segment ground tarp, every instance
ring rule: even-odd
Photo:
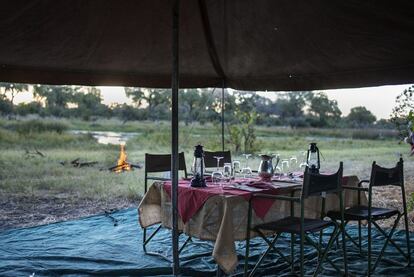
[[[304,90],[414,83],[414,1],[338,0],[317,0],[313,1],[293,0],[180,0],[180,87],[219,87],[223,85],[237,89],[254,90]],[[172,66],[172,0],[90,0],[68,0],[64,1],[46,0],[29,1],[23,0],[5,0],[0,11],[0,81],[34,83],[100,85],[121,85],[149,87],[170,87]]]
[[[104,215],[99,215],[82,219],[29,228],[4,231],[0,233],[0,276],[28,276],[33,273],[37,276],[141,276],[170,275],[172,270],[170,263],[160,258],[144,254],[141,245],[142,231],[137,222],[137,214],[136,209],[128,209],[111,214],[118,224],[114,227],[114,220]],[[195,239],[196,243],[189,243],[181,255],[181,265],[183,269],[184,276],[214,276],[216,266],[209,253],[213,248],[209,245],[201,244]],[[288,265],[276,255],[271,255],[265,263],[266,270],[261,272],[261,276],[282,276],[288,274],[290,269]],[[393,266],[385,262],[381,262],[374,276],[414,276],[414,267],[404,268]],[[348,250],[348,257],[351,271],[363,276],[367,260],[358,255],[356,248],[350,246]],[[151,244],[150,248],[154,250],[161,250],[171,253],[171,239],[169,231],[165,230],[156,236]],[[318,256],[315,251],[308,249],[306,253],[306,270],[310,275],[313,271]],[[259,253],[264,250],[265,245],[263,241],[256,239],[252,241],[252,259],[257,259]],[[244,247],[244,241],[237,244],[240,263],[238,270],[242,270]],[[283,252],[288,254],[290,250],[288,240],[282,239],[278,247]],[[341,250],[330,254],[331,259],[337,262],[341,267]],[[325,269],[320,276],[338,276],[327,264]],[[375,247],[379,248],[383,240],[379,234],[373,240]],[[400,257],[395,252],[391,245],[386,256],[394,258]],[[404,243],[403,232],[398,232],[397,237],[399,243]],[[350,228],[350,233],[357,234],[356,228]],[[414,245],[414,234],[410,240]]]

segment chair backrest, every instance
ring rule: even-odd
[[[302,198],[306,198],[310,196],[318,196],[331,193],[336,193],[342,190],[343,163],[341,161],[337,172],[333,174],[329,175],[322,174],[316,173],[311,173],[307,166],[305,170],[302,192]]]
[[[171,170],[171,154],[152,154],[146,153],[145,156],[145,174],[147,177],[147,173],[166,172]],[[179,155],[179,170],[183,170],[187,178],[187,172],[185,160],[184,152],[180,152]]]
[[[224,163],[230,163],[232,162],[231,157],[231,152],[229,151],[204,151],[204,160],[205,166],[206,168],[217,167],[217,160],[213,157],[218,156],[222,157],[224,158],[219,161],[220,168],[224,166]]]
[[[373,162],[372,167],[370,185],[373,186],[388,186],[386,185],[402,186],[404,185],[403,168],[403,160],[401,157],[394,168],[385,168],[377,165],[375,161]]]

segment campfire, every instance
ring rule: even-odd
[[[125,149],[125,144],[121,144],[120,147],[120,154],[117,163],[117,165],[111,168],[111,170],[117,173],[122,173],[120,172],[128,171],[132,170],[133,166],[132,164],[127,161],[127,155]]]

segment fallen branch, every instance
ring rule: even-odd
[[[78,158],[74,160],[69,163],[74,167],[79,167],[77,168],[88,166],[86,167],[92,166],[98,163],[97,161],[90,161],[84,162],[80,162],[80,158]],[[66,165],[66,161],[61,161],[60,164],[64,166]]]
[[[36,156],[37,155],[41,157],[45,157],[45,155],[36,148],[34,148],[34,151],[30,151],[29,149],[25,149],[25,153],[26,157],[30,157],[31,158]]]
[[[79,162],[75,164],[74,163],[74,167],[79,167],[92,166],[98,163],[97,161],[93,161],[91,162]]]
[[[130,166],[133,168],[138,168],[138,169],[142,168],[142,165],[136,164],[132,164],[131,162]]]

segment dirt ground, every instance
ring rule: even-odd
[[[27,227],[47,224],[55,222],[64,221],[103,213],[125,208],[138,206],[138,202],[122,198],[117,198],[109,200],[102,200],[79,198],[72,195],[63,194],[59,195],[36,197],[21,195],[6,194],[8,195],[0,195],[0,230],[23,227]]]
[[[14,194],[0,195],[0,231],[7,229],[34,226],[69,220],[103,213],[130,207],[137,207],[140,200],[133,200],[122,198],[117,198],[102,200],[82,198],[77,195],[71,195],[65,194],[49,196],[45,192],[44,196],[31,196]],[[396,187],[384,187],[376,190],[373,201],[374,206],[381,207],[393,207],[400,208],[402,202],[401,197],[400,189]],[[411,194],[414,193],[414,177],[408,177],[406,181],[406,188],[407,202],[411,199]],[[414,231],[414,211],[409,211],[409,222],[411,231]],[[381,222],[381,226],[392,226],[393,220],[386,220]],[[403,219],[401,219],[400,227],[402,227]]]

